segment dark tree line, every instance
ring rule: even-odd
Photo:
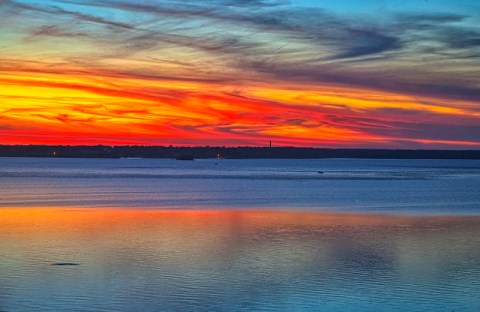
[[[105,146],[101,145],[93,146],[61,146],[39,145],[0,145],[0,157],[51,157],[74,158],[120,158],[124,157],[159,158],[194,158],[199,159],[214,158],[245,159],[259,159],[263,158],[280,159],[307,159],[330,158],[357,158],[390,159],[480,159],[480,150],[401,150],[379,149],[337,149],[315,148],[275,147],[185,147],[163,146]]]

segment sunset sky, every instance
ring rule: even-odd
[[[480,0],[350,0],[346,1],[312,0],[40,0],[0,0],[0,144],[125,145],[129,144],[157,145],[266,146],[271,139],[276,146],[305,146],[320,147],[480,149]]]

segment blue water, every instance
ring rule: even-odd
[[[354,160],[350,159],[294,160],[208,160],[183,161],[150,159],[74,159],[0,158],[0,312],[57,311],[358,311],[480,311],[480,162],[468,160]]]
[[[0,158],[0,206],[61,206],[172,209],[303,209],[323,211],[377,212],[423,214],[480,214],[480,161],[472,160],[369,160],[347,159],[293,160],[206,160],[182,161],[159,159],[63,159],[41,158]]]

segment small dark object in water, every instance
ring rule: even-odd
[[[318,174],[323,174],[325,172],[321,171],[318,171]]]
[[[53,266],[76,266],[80,265],[79,263],[67,262],[57,262],[50,264]]]

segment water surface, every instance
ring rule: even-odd
[[[480,311],[480,217],[421,217],[310,213],[267,211],[190,211],[66,209],[3,209],[0,224],[0,311]],[[77,265],[51,265],[59,263],[68,263]]]
[[[190,162],[160,159],[100,159],[0,158],[0,311],[345,311],[480,311],[480,162],[472,160],[362,160],[340,159],[298,160],[197,160]]]
[[[0,158],[0,207],[23,206],[40,206],[111,207],[167,209],[275,209],[331,211],[403,213],[416,214],[480,214],[480,161],[472,160],[371,160],[349,159],[287,160],[211,160],[179,161],[165,159],[75,159],[35,158]]]

